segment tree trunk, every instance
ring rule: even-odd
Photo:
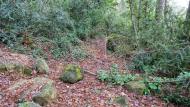
[[[166,0],[157,0],[157,3],[155,16],[156,20],[161,21],[164,17],[165,1]]]
[[[166,15],[168,14],[169,10],[168,9],[169,7],[168,0],[165,0],[165,4],[164,15],[164,19],[166,19]]]
[[[140,24],[141,16],[142,10],[141,12],[142,8],[142,0],[139,0],[139,2],[138,6],[139,4],[138,9],[138,20],[137,24],[138,30],[140,28]]]
[[[189,5],[186,16],[186,21],[190,22],[190,2],[189,0]]]
[[[134,1],[135,0],[129,0],[129,6],[130,10],[131,20],[133,28],[133,31],[135,35],[136,45],[138,45],[138,32],[136,23],[136,19],[134,15],[134,10],[133,9],[134,3],[133,5]]]
[[[185,24],[184,28],[185,34],[188,38],[189,40],[190,38],[190,29],[189,31],[190,25],[190,0],[189,2],[189,6],[187,11]]]

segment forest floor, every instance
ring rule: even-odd
[[[93,39],[95,40],[90,40],[84,43],[83,46],[87,51],[90,56],[82,61],[75,61],[71,59],[63,60],[65,59],[55,60],[49,54],[47,62],[50,68],[50,75],[34,75],[30,77],[21,76],[21,75],[14,73],[3,74],[2,72],[0,75],[0,107],[12,107],[16,106],[14,100],[9,97],[3,96],[3,90],[6,90],[10,85],[14,83],[18,80],[22,78],[30,79],[38,76],[46,77],[52,79],[55,83],[56,88],[58,93],[58,99],[46,107],[119,107],[119,105],[114,102],[114,98],[121,96],[125,97],[128,101],[130,107],[167,107],[165,106],[173,107],[173,105],[169,105],[165,103],[160,99],[156,97],[152,96],[144,96],[129,92],[124,88],[120,86],[115,86],[107,85],[99,81],[95,76],[88,73],[85,73],[83,80],[77,83],[73,84],[67,84],[60,81],[59,77],[62,71],[61,70],[65,65],[70,64],[79,64],[84,70],[89,71],[95,73],[101,69],[105,69],[105,70],[110,68],[111,64],[115,63],[119,65],[120,70],[125,70],[125,63],[124,59],[115,57],[109,54],[106,54],[105,49],[105,41],[102,39]],[[22,63],[26,64],[26,65],[30,66],[34,63],[33,59],[29,58],[25,55],[14,53],[12,53],[9,49],[2,45],[0,45],[0,57],[5,57],[11,59],[16,59]]]

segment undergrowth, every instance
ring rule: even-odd
[[[128,82],[135,79],[135,76],[131,74],[124,74],[120,73],[119,69],[117,65],[118,64],[113,64],[110,69],[110,71],[100,70],[98,72],[98,79],[104,82],[110,83],[116,85],[121,85],[121,86],[126,84]]]
[[[52,46],[47,47],[54,57],[54,58],[67,57],[68,54],[73,53],[72,51],[76,45],[79,45],[80,39],[84,40],[85,39],[97,35],[102,35],[103,33],[105,24],[104,23],[106,15],[104,13],[109,10],[106,8],[110,5],[111,1],[107,2],[108,1],[100,1],[88,0],[90,1],[82,0],[55,0],[57,1],[51,0],[24,0],[26,1],[18,0],[0,0],[0,21],[1,19],[0,26],[0,41],[6,44],[12,49],[22,53],[29,53],[33,50],[34,55],[40,54],[39,55],[43,52],[42,51],[46,52],[44,41]]]

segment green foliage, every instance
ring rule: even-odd
[[[57,1],[51,0],[25,0],[27,1],[17,0],[14,1],[10,0],[2,1],[0,1],[0,21],[1,19],[0,25],[1,29],[0,30],[0,41],[6,44],[12,48],[21,52],[26,53],[26,52],[30,53],[32,49],[27,46],[23,46],[22,41],[25,36],[32,36],[36,40],[36,38],[44,39],[52,45],[49,49],[55,58],[59,58],[63,56],[67,56],[75,46],[79,44],[78,37],[82,39],[86,39],[86,38],[94,36],[103,34],[104,30],[105,23],[105,14],[108,9],[106,8],[112,5],[113,0],[104,1],[100,1],[88,0],[90,1],[82,0],[55,0]],[[38,45],[41,49],[34,49],[33,53],[36,57],[36,52],[40,52],[39,50],[45,49],[41,45],[46,45],[41,42],[40,46]],[[40,44],[35,41],[34,41],[35,44]]]
[[[162,81],[156,80],[159,82],[148,82],[145,78],[145,81],[144,81],[146,85],[146,90],[145,88],[144,92],[145,95],[154,94],[160,94],[161,92],[161,83],[160,82]]]
[[[41,107],[41,106],[33,102],[22,102],[18,104],[18,107]]]
[[[131,41],[129,41],[130,39],[125,36],[117,34],[110,34],[107,38],[107,49],[112,52],[119,56],[124,56],[124,57],[128,55],[131,55],[135,49],[135,46],[132,45]],[[129,45],[126,45],[127,44]]]
[[[180,75],[175,78],[169,78],[163,77],[165,78],[160,77],[146,78],[144,82],[145,82],[147,88],[145,89],[144,93],[147,94],[159,94],[162,98],[163,96],[164,100],[180,105],[190,106],[189,105],[189,100],[190,100],[188,96],[189,96],[190,84],[190,73],[188,72],[182,72],[184,73],[180,73]],[[175,87],[173,86],[174,84],[176,85]],[[188,94],[185,94],[186,93]]]
[[[0,0],[0,41],[18,52],[31,54],[35,57],[41,56],[43,57],[47,57],[46,51],[49,50],[56,59],[62,57],[66,58],[71,56],[75,60],[81,60],[87,57],[87,54],[81,49],[77,47],[80,43],[80,39],[84,40],[91,37],[106,35],[108,38],[107,48],[113,52],[120,56],[131,56],[131,63],[130,68],[133,70],[139,70],[145,72],[145,81],[147,88],[144,93],[159,92],[165,83],[174,83],[178,88],[181,87],[188,89],[190,84],[189,80],[190,62],[189,60],[190,56],[190,44],[188,38],[187,30],[185,22],[186,22],[182,16],[173,13],[169,6],[166,7],[165,15],[164,19],[159,21],[155,19],[156,0],[129,0],[124,0],[125,6],[121,12],[114,0]],[[121,74],[117,66],[113,65],[109,71],[101,70],[98,73],[98,78],[102,81],[118,85],[124,85],[135,78],[132,74]],[[151,82],[146,78],[150,75],[161,76],[151,79],[155,82]],[[172,95],[167,98],[173,100]],[[32,38],[32,44],[29,39]],[[180,102],[184,102],[188,100],[183,100]],[[179,102],[177,98],[176,98],[177,102]],[[29,37],[28,40],[25,38]]]
[[[67,57],[67,56],[72,50],[75,45],[79,43],[78,42],[79,40],[75,37],[77,36],[71,35],[67,36],[55,36],[53,39],[53,47],[51,48],[51,52],[54,57],[55,58],[59,58],[63,56]]]
[[[171,102],[177,105],[190,106],[190,98],[181,96],[182,95],[174,93],[163,97],[164,100],[168,102]]]
[[[12,0],[2,1],[0,8],[0,19],[2,20],[1,24],[0,41],[7,44],[13,48],[13,49],[18,50],[17,46],[18,47],[22,47],[22,42],[24,41],[21,41],[23,37],[30,35],[36,38],[42,36],[50,40],[52,40],[56,35],[56,38],[67,38],[67,35],[71,34],[69,32],[74,30],[73,22],[70,18],[67,12],[59,5],[51,0],[50,1],[44,0],[30,0],[24,1],[16,0],[14,3]],[[61,41],[63,45],[65,43],[64,47],[68,47],[68,44],[62,41]],[[58,45],[57,41],[53,41],[55,46]],[[61,50],[61,52],[66,51],[68,50]],[[24,48],[20,48],[23,49],[22,51],[26,50]],[[60,47],[62,46],[57,46]]]
[[[128,82],[135,79],[135,76],[134,76],[130,74],[122,74],[120,73],[117,65],[115,64],[113,64],[109,72],[104,70],[102,70],[98,71],[98,79],[104,82],[106,82],[116,85],[124,85]]]
[[[179,46],[165,47],[165,48],[161,50],[161,48],[159,51],[145,52],[140,53],[134,56],[132,66],[135,70],[136,69],[142,70],[150,74],[153,73],[160,73],[165,75],[166,76],[171,77],[175,77],[180,74],[179,73],[184,71],[188,71],[189,67],[189,62],[190,50],[189,45],[185,45],[187,46]]]
[[[87,53],[85,52],[86,51],[79,48],[75,48],[74,50],[73,48],[71,55],[74,60],[82,60],[88,57]]]
[[[47,56],[43,50],[42,48],[36,48],[32,50],[32,56],[35,58],[40,57],[47,58]]]
[[[103,31],[105,24],[104,25],[105,19],[105,13],[110,9],[108,8],[113,1],[114,0],[107,0],[103,1],[95,0],[66,0],[64,5],[67,12],[68,11],[70,15],[70,16],[75,22],[74,24],[77,36],[82,39],[85,39],[91,36],[97,35],[103,33]]]

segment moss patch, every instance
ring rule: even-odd
[[[146,88],[146,87],[143,81],[132,81],[128,82],[125,86],[128,90],[129,91],[134,92],[138,94],[143,95],[144,91]]]
[[[114,99],[115,103],[119,104],[121,107],[129,107],[127,106],[128,104],[128,103],[125,97],[121,96],[120,96],[118,97],[117,97]]]
[[[62,75],[60,76],[60,80],[67,83],[75,83],[83,79],[83,72],[81,68],[79,66],[75,65],[67,65],[63,71]]]
[[[28,75],[32,75],[32,69],[24,65],[18,64],[0,64],[0,72],[6,72],[10,70],[14,70],[13,71]]]
[[[33,102],[25,102],[24,103],[20,103],[19,102],[18,107],[41,107],[41,106]]]
[[[46,73],[46,75],[49,71],[49,67],[44,59],[40,58],[39,57],[36,61],[36,65],[35,66],[38,73]]]

